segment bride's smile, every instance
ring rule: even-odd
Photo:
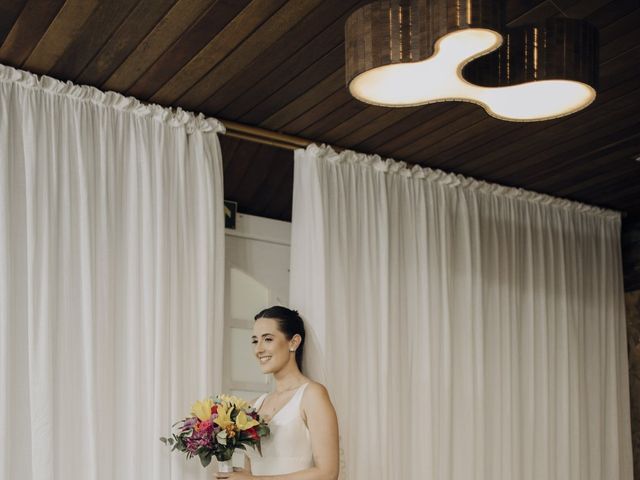
[[[263,357],[259,357],[260,363],[264,364],[272,358],[271,356],[261,356]]]

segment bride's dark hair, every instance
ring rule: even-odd
[[[304,323],[297,311],[281,306],[273,306],[260,311],[254,318],[255,321],[261,318],[269,318],[277,321],[279,329],[289,341],[296,334],[300,335],[301,341],[295,353],[296,358],[296,362],[300,371],[302,372],[302,366],[303,350],[305,339],[305,332]]]

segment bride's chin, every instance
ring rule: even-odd
[[[263,365],[265,366],[260,366],[263,374],[273,374],[280,370],[275,366],[271,365]]]

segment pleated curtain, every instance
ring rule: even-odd
[[[189,463],[162,444],[158,437],[169,435],[172,423],[188,415],[192,401],[220,391],[222,360],[224,245],[221,159],[217,133],[223,130],[218,121],[141,103],[137,100],[4,67],[0,67],[0,478],[8,480],[80,480],[201,479],[210,478],[195,459]]]
[[[291,304],[304,315],[311,336],[305,368],[309,373],[327,384],[339,417],[343,458],[342,479],[478,480],[632,480],[632,464],[626,339],[619,234],[619,213],[419,167],[409,169],[402,163],[313,145],[295,152],[291,269]]]

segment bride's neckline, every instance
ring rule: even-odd
[[[291,403],[300,389],[310,382],[305,382],[296,388],[293,394],[290,399],[267,420],[265,419],[268,423],[269,422],[273,421],[280,413],[283,410]],[[269,393],[265,393],[261,401],[258,409],[257,414],[260,415],[260,410],[262,409],[265,400]]]

